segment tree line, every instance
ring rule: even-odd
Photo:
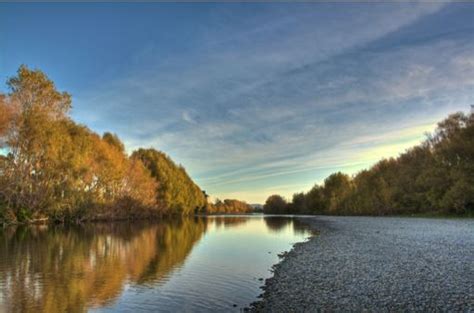
[[[363,170],[352,176],[338,172],[327,177],[322,185],[317,184],[307,192],[295,193],[289,203],[279,195],[273,195],[268,198],[264,206],[264,212],[270,213],[353,215],[434,214],[432,213],[463,215],[474,215],[474,115],[459,112],[449,116],[437,124],[435,131],[427,136],[425,141],[395,158],[383,159],[367,170]]]
[[[226,199],[224,200],[216,199],[215,203],[211,203],[209,202],[205,208],[204,213],[209,214],[239,214],[250,213],[254,211],[254,210],[250,205],[245,202],[239,200],[233,199]]]
[[[165,214],[189,214],[205,208],[207,203],[206,195],[190,178],[183,167],[176,164],[162,152],[152,149],[138,149],[129,156],[125,151],[124,145],[116,135],[107,132],[101,136],[84,126],[73,121],[69,115],[71,107],[71,97],[68,93],[58,91],[52,81],[42,72],[21,66],[16,75],[7,81],[9,93],[0,95],[0,149],[4,152],[0,154],[0,222],[27,221],[45,217],[57,221],[90,219],[131,218],[158,216]]]

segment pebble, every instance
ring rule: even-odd
[[[266,280],[261,300],[251,305],[251,312],[295,312],[344,311],[388,312],[399,311],[451,311],[474,312],[474,219],[451,219],[380,217],[337,217],[320,216],[300,218],[319,233],[306,242],[296,244],[274,268],[274,276]]]

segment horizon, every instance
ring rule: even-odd
[[[141,147],[152,147],[163,151],[184,167],[196,183],[215,199],[234,198],[261,205],[270,194],[280,194],[288,198],[294,193],[307,190],[337,170],[351,175],[384,158],[394,157],[422,141],[441,119],[456,111],[467,111],[474,102],[474,40],[472,36],[474,13],[473,3],[383,3],[376,5],[355,3],[339,8],[337,4],[319,3],[200,4],[146,3],[135,4],[87,3],[12,4],[0,2],[0,26],[4,30],[0,66],[3,81],[14,75],[21,64],[44,71],[55,83],[59,90],[71,93],[73,98],[72,117],[98,133],[113,132],[123,139],[128,152]]]

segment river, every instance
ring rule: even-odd
[[[294,243],[303,241],[312,234],[304,225],[290,217],[251,215],[236,216],[217,216],[171,219],[158,222],[136,222],[93,223],[80,226],[36,226],[9,228],[0,231],[0,312],[179,312],[240,311],[258,298],[265,279],[271,276],[271,266],[279,261],[278,253],[290,250]]]

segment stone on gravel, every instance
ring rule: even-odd
[[[474,312],[474,219],[444,219],[381,217],[334,217],[320,216],[300,218],[320,233],[306,242],[296,244],[290,252],[285,254],[283,260],[275,266],[273,277],[266,280],[262,300],[252,305],[252,312],[306,312],[329,311],[366,311],[377,312],[410,311],[451,311]]]

